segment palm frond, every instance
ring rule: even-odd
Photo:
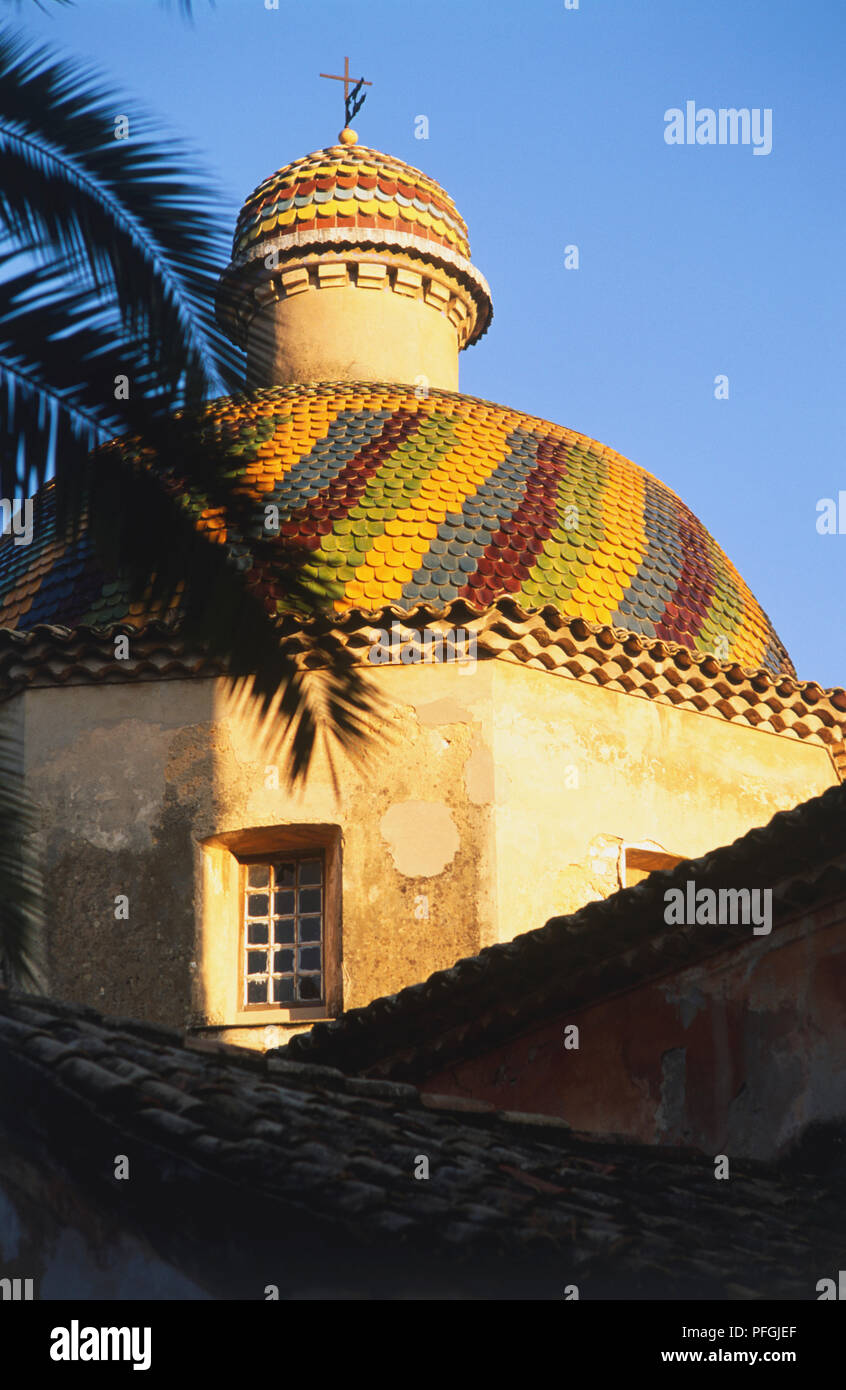
[[[319,735],[351,752],[360,749],[378,708],[366,678],[319,618],[331,595],[301,573],[304,557],[257,529],[254,506],[222,441],[208,438],[197,408],[215,390],[230,391],[241,383],[242,357],[218,329],[214,308],[218,272],[228,258],[212,181],[196,174],[196,159],[172,141],[158,140],[148,119],[81,65],[59,61],[0,29],[0,494],[27,497],[54,475],[55,525],[65,535],[78,535],[84,525],[103,565],[125,575],[150,612],[168,616],[178,599],[182,630],[205,646],[284,728],[291,781],[304,776]],[[34,843],[38,817],[26,802],[18,760],[20,747],[6,722],[0,729],[0,982],[42,987],[43,894]],[[288,642],[267,594],[282,585],[286,609],[314,619],[309,665]],[[210,508],[222,518],[225,545],[197,521]],[[128,116],[131,139],[116,140],[115,112]],[[130,379],[127,399],[114,390],[118,375]],[[191,16],[191,0],[178,0],[183,16]]]
[[[41,272],[29,270],[0,282],[0,381],[6,380],[7,438],[12,444],[21,433],[35,443],[46,436],[42,414],[46,383],[52,403],[61,403],[57,416],[56,526],[63,536],[75,535],[83,520],[105,570],[127,574],[133,599],[142,599],[148,612],[167,617],[177,599],[185,631],[226,662],[235,677],[253,676],[255,696],[267,707],[283,686],[287,693],[280,714],[290,719],[297,736],[292,751],[295,778],[305,772],[323,711],[333,736],[347,748],[368,730],[373,697],[355,666],[340,667],[320,680],[330,693],[315,705],[307,695],[319,682],[306,682],[281,651],[278,625],[263,598],[269,586],[283,590],[286,609],[309,617],[325,611],[333,592],[301,574],[305,555],[290,548],[282,537],[262,533],[254,498],[244,488],[239,471],[224,442],[209,435],[201,415],[160,413],[148,405],[155,380],[144,380],[143,352],[136,368],[131,343],[120,341],[120,326],[92,319],[72,333],[73,353],[66,338],[50,336],[55,312]],[[112,394],[115,351],[120,348],[122,366],[148,389],[107,411],[103,403]],[[90,454],[92,436],[131,423],[138,433]],[[228,544],[222,547],[209,530],[197,527],[200,516],[210,510],[219,513]],[[93,310],[89,296],[81,292],[68,302],[77,316]],[[11,449],[8,471],[15,474],[16,450]],[[333,648],[332,661],[343,663],[343,654]]]
[[[309,615],[322,611],[330,595],[300,575],[303,557],[285,550],[282,540],[257,533],[255,509],[221,440],[209,439],[195,418],[209,391],[240,381],[241,356],[224,338],[213,317],[217,271],[226,258],[212,183],[192,172],[197,163],[170,141],[160,146],[146,133],[149,123],[80,65],[57,62],[42,48],[30,49],[0,30],[0,420],[0,492],[25,496],[55,470],[56,526],[76,533],[84,520],[104,566],[128,574],[133,592],[168,614],[177,598],[186,628],[226,659],[234,676],[250,677],[264,706],[280,695],[295,741],[294,769],[304,770],[322,715],[337,724],[332,731],[347,746],[363,731],[370,706],[362,677],[348,664],[309,684],[280,646],[277,619],[266,603],[268,584],[284,582],[285,604]],[[222,548],[197,520],[208,507],[221,513],[229,544]],[[128,112],[132,139],[115,140],[115,112]],[[89,450],[109,437],[127,441],[126,449]],[[129,398],[115,396],[117,375],[129,377]]]
[[[74,6],[78,0],[3,0],[7,5],[15,5],[19,10],[24,3],[33,4],[38,8],[46,12],[45,4],[52,4],[62,6]],[[159,0],[161,7],[169,10],[174,2],[183,18],[190,19],[193,15],[193,5],[192,0]],[[208,0],[209,5],[214,8],[215,0]]]
[[[3,0],[8,5],[15,5],[19,11],[24,3],[32,4],[44,12],[48,13],[47,5],[52,4],[60,6],[67,6],[75,4],[75,0]],[[189,5],[191,0],[188,0]]]
[[[308,555],[292,547],[281,535],[261,535],[254,499],[218,475],[231,460],[223,446],[208,442],[198,421],[185,417],[162,422],[163,457],[180,459],[180,468],[166,473],[128,444],[108,446],[91,457],[87,482],[90,528],[103,528],[96,537],[98,553],[111,571],[121,566],[130,578],[132,599],[142,601],[148,614],[167,620],[177,603],[181,632],[224,663],[233,679],[249,680],[251,692],[262,711],[277,705],[278,716],[290,729],[293,781],[306,773],[318,733],[351,753],[374,728],[374,720],[382,711],[370,682],[333,636],[327,613],[334,591],[302,572]],[[283,592],[287,621],[311,619],[314,664],[318,671],[303,671],[284,641],[285,623],[268,609],[268,591]],[[198,517],[210,510],[218,512],[221,525],[219,533],[198,526]]]
[[[196,156],[176,142],[154,137],[153,123],[82,64],[55,61],[46,49],[29,47],[6,30],[0,30],[0,231],[13,246],[27,245],[42,264],[58,257],[76,289],[82,278],[114,304],[129,335],[149,342],[163,383],[171,388],[170,406],[196,403],[214,391],[234,389],[241,381],[243,359],[217,326],[213,305],[218,273],[227,258],[227,239],[218,217],[219,198],[209,178],[185,172],[198,166]],[[116,139],[116,112],[129,121],[129,139]]]

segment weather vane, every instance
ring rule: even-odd
[[[344,82],[345,116],[345,127],[348,129],[352,120],[363,104],[367,94],[362,89],[373,84],[362,77],[357,82],[350,77],[349,66],[349,57],[344,58],[345,73],[341,75],[320,73],[320,77]]]

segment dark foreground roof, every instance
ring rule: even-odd
[[[563,1298],[566,1285],[576,1283],[582,1298],[816,1298],[816,1282],[841,1267],[846,1240],[844,1132],[830,1128],[809,1136],[791,1160],[774,1167],[748,1161],[732,1163],[730,1180],[716,1181],[711,1159],[683,1152],[575,1136],[560,1121],[505,1114],[451,1099],[423,1098],[411,1086],[362,1079],[214,1043],[188,1042],[176,1032],[127,1020],[103,1018],[90,1009],[0,992],[0,1189],[24,1190],[29,1172],[39,1174],[39,1222],[64,1230],[79,1209],[94,1210],[109,1240],[128,1232],[214,1297],[262,1298],[267,1282],[278,1284],[281,1297]],[[115,1183],[112,1160],[117,1153],[129,1155],[132,1180]],[[428,1181],[412,1176],[422,1154],[430,1161]]]
[[[668,870],[654,872],[644,881],[506,942],[492,945],[419,983],[293,1037],[278,1055],[417,1083],[454,1061],[479,1054],[550,1019],[689,966],[726,949],[749,946],[749,926],[666,925],[664,921],[664,892],[693,880],[698,888],[773,887],[773,935],[800,912],[833,900],[846,901],[846,785],[839,785],[787,812],[777,813],[767,826],[749,832],[732,843]]]

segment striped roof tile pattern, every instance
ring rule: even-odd
[[[233,258],[244,257],[265,238],[285,233],[318,231],[333,228],[367,228],[390,237],[392,231],[415,235],[438,246],[445,247],[469,261],[470,255],[467,226],[450,198],[436,181],[403,161],[368,147],[339,145],[323,149],[289,163],[261,183],[247,199],[238,218],[233,245]]]
[[[777,673],[796,675],[784,647],[745,582],[703,526],[675,493],[614,450],[567,428],[479,399],[436,389],[420,397],[411,386],[343,382],[273,388],[209,404],[202,424],[211,438],[224,439],[243,466],[243,485],[257,500],[257,535],[269,503],[278,507],[282,535],[304,552],[306,573],[333,585],[336,611],[466,601],[480,610],[509,595],[528,610],[551,605],[568,618],[581,618]],[[104,624],[145,619],[141,605],[129,606],[125,587],[113,577],[100,575],[86,541],[64,548],[51,533],[47,509],[30,545],[17,547],[10,538],[0,544],[0,626],[30,628],[37,623]],[[270,585],[267,603],[282,604]]]

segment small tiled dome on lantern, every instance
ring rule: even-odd
[[[418,387],[458,388],[458,351],[479,341],[492,317],[490,291],[482,274],[471,264],[467,226],[449,195],[435,181],[401,160],[358,144],[355,132],[345,128],[337,144],[287,164],[263,182],[245,202],[236,227],[232,262],[222,280],[218,316],[231,337],[248,352],[248,384],[258,387],[330,379],[405,381]]]
[[[267,179],[247,198],[237,221],[232,256],[242,256],[275,237],[338,228],[365,230],[390,244],[396,232],[417,237],[469,260],[470,252],[467,227],[450,196],[435,181],[403,161],[362,145],[342,143],[287,163]]]

